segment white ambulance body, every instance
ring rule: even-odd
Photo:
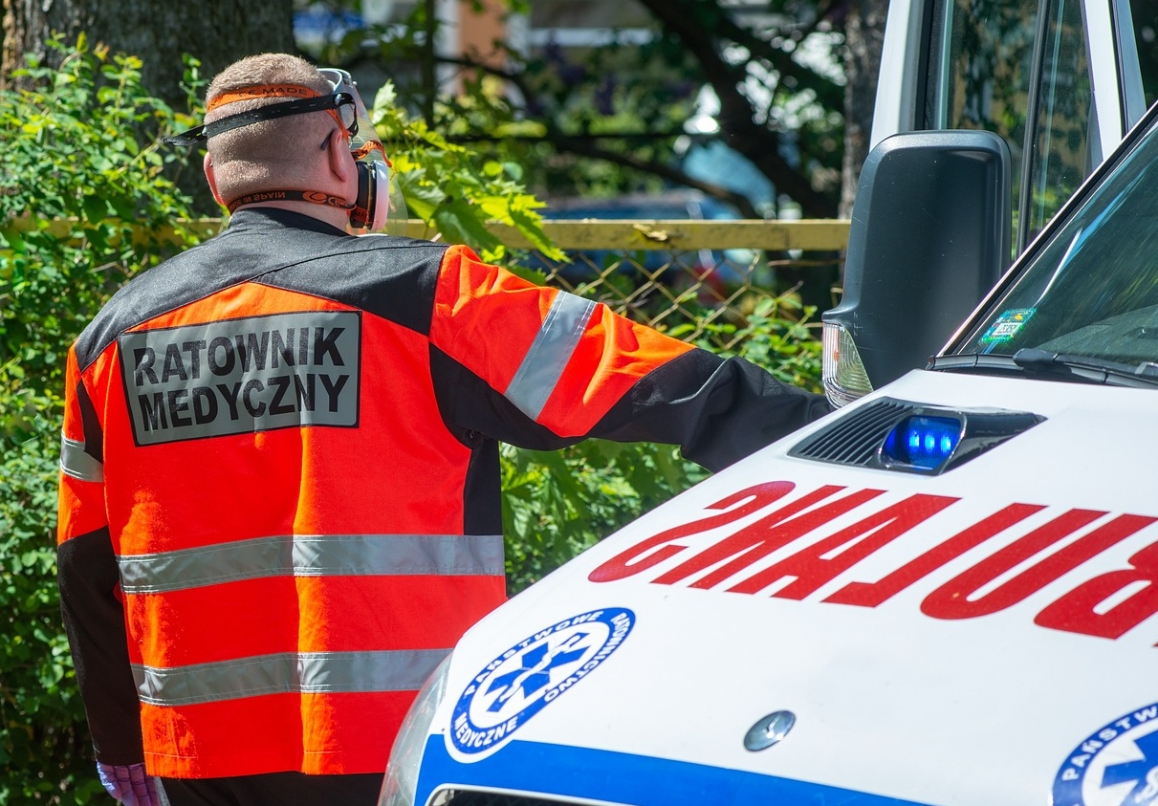
[[[1034,68],[1023,122],[1039,118],[1072,135],[1074,121],[1031,112],[1049,97],[1050,25],[1085,24],[1084,59],[1066,55],[1070,87],[1085,64],[1088,93],[1077,181],[1049,161],[1077,165],[1070,155],[1012,149],[1005,133],[951,131],[957,119],[917,120],[914,108],[952,109],[916,71],[961,4],[899,0],[891,10],[878,116],[881,144],[865,169],[850,241],[845,303],[826,317],[826,388],[842,408],[720,473],[619,531],[493,612],[468,633],[421,693],[396,744],[381,801],[388,806],[481,806],[775,804],[809,806],[961,805],[1149,806],[1158,802],[1158,149],[1158,109],[1142,114],[1135,52],[1120,45],[1129,16],[1112,3],[1043,2],[1029,28]],[[888,348],[899,320],[917,342],[941,339],[909,368]],[[966,300],[957,271],[974,287],[1014,252],[1023,252],[1008,272]],[[968,306],[955,323],[927,314],[938,298]],[[1070,192],[1074,196],[1051,223],[1027,221]],[[971,232],[985,232],[985,248],[960,240]]]

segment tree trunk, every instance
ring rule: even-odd
[[[65,43],[72,43],[83,31],[90,45],[106,44],[112,52],[136,55],[142,60],[142,86],[177,110],[186,110],[186,93],[181,87],[185,70],[183,55],[187,53],[200,61],[199,75],[207,81],[228,64],[244,56],[264,52],[296,52],[293,31],[293,0],[189,0],[159,3],[154,0],[4,0],[3,44],[0,50],[0,89],[16,86],[10,74],[24,63],[26,53],[35,55],[48,65],[57,56],[44,46],[52,31],[61,34]],[[214,215],[221,213],[208,191],[195,152],[190,152],[190,160],[173,168],[182,189],[194,198],[196,208],[203,214]]]
[[[846,85],[845,90],[845,131],[842,173],[842,191],[839,215],[843,218],[850,218],[861,168],[868,153],[888,0],[849,0],[845,28],[846,41],[845,56]]]
[[[47,57],[44,43],[51,32],[60,32],[66,42],[72,42],[83,31],[91,44],[104,43],[114,52],[133,54],[143,59],[142,84],[157,96],[182,108],[185,95],[179,87],[184,74],[182,54],[190,54],[201,61],[201,75],[208,79],[231,62],[246,55],[270,51],[294,51],[292,0],[204,0],[158,3],[153,0],[4,0],[4,30],[0,82],[9,83],[11,71],[21,64],[26,53]]]

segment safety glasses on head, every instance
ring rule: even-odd
[[[335,95],[351,96],[353,100],[351,111],[354,116],[353,126],[346,128],[350,135],[350,149],[356,160],[367,158],[379,160],[389,165],[384,146],[378,137],[367,110],[352,78],[348,72],[335,68],[320,68],[319,73],[331,84]]]
[[[354,106],[356,124],[349,143],[351,154],[358,163],[359,176],[357,201],[350,213],[351,225],[356,229],[372,231],[380,229],[388,219],[391,208],[404,209],[396,183],[392,182],[390,169],[392,165],[353,80],[348,72],[335,68],[320,68],[319,72],[331,85],[336,95],[351,95],[354,99]]]

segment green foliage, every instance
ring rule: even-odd
[[[590,440],[557,452],[532,451],[503,446],[503,508],[508,584],[512,596],[630,521],[707,476],[707,471],[681,458],[676,447],[647,443],[621,444],[597,440]]]
[[[55,581],[55,564],[51,517],[55,509],[58,441],[41,435],[6,451],[0,470],[0,614],[0,628],[4,636],[0,648],[0,803],[42,803],[85,804],[103,790],[95,777],[90,742],[75,682],[68,646],[62,630]],[[46,432],[60,423],[36,423]]]
[[[63,375],[68,346],[110,293],[128,277],[156,263],[190,238],[170,225],[188,215],[187,202],[161,173],[165,157],[157,146],[158,138],[185,123],[140,87],[140,60],[89,49],[82,38],[56,71],[32,63],[13,77],[25,82],[26,90],[0,92],[0,126],[6,133],[0,175],[0,457],[0,697],[0,803],[86,804],[102,790],[95,778],[91,746],[61,624],[54,566],[57,470],[62,412]]]
[[[745,323],[715,322],[704,325],[702,334],[694,341],[700,346],[726,356],[739,355],[769,371],[778,380],[816,392],[822,392],[821,377],[821,343],[813,336],[815,308],[803,306],[796,294],[789,292],[776,297],[762,297],[755,304]],[[694,326],[684,325],[668,334],[678,338]],[[734,344],[733,350],[721,350],[713,346],[720,343]]]
[[[462,243],[474,247],[485,261],[498,262],[507,258],[509,251],[502,241],[487,229],[488,221],[511,225],[536,249],[555,260],[563,260],[564,256],[543,232],[538,209],[544,206],[521,185],[522,172],[518,164],[484,159],[464,147],[452,144],[420,120],[413,120],[397,102],[393,85],[387,82],[377,94],[371,118],[391,157],[394,173],[411,213],[424,221],[451,243]]]
[[[83,37],[58,72],[33,63],[13,76],[29,84],[29,89],[0,93],[0,128],[14,135],[6,138],[0,189],[0,388],[7,397],[21,390],[43,395],[60,388],[67,347],[111,292],[132,274],[158,262],[189,237],[178,229],[175,244],[161,230],[188,214],[187,201],[162,174],[164,158],[156,139],[176,126],[174,112],[140,88],[140,59],[127,56],[110,57],[106,50],[89,51]],[[28,432],[18,417],[0,423],[0,434],[10,438]],[[50,46],[63,52],[61,43],[53,41]]]

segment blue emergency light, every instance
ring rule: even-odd
[[[1000,445],[1044,421],[1045,417],[1033,413],[999,409],[954,409],[888,397],[882,397],[854,408],[803,439],[789,450],[788,455],[797,458],[930,476],[937,476],[959,466]]]
[[[882,448],[883,457],[888,461],[921,469],[936,470],[952,456],[961,439],[962,422],[956,418],[928,416],[910,416],[900,421],[889,434]]]

